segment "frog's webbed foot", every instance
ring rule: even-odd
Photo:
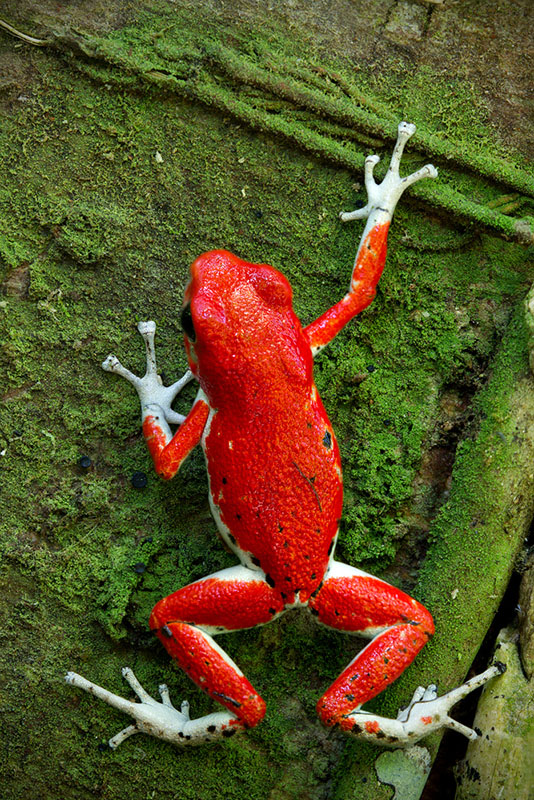
[[[135,719],[135,723],[125,728],[109,740],[109,747],[115,748],[132,735],[138,733],[145,733],[177,745],[199,744],[216,740],[244,729],[243,725],[229,712],[219,712],[191,720],[189,714],[189,703],[185,701],[181,703],[180,710],[176,709],[171,702],[167,686],[163,684],[159,686],[160,702],[154,699],[145,691],[130,668],[126,667],[122,669],[123,676],[141,702],[132,702],[110,692],[73,672],[68,672],[65,678],[66,682],[95,696],[112,706],[130,715]]]
[[[138,322],[138,329],[144,339],[146,348],[146,371],[144,377],[138,377],[124,367],[114,355],[109,355],[101,365],[104,370],[120,375],[134,386],[139,396],[143,415],[147,412],[161,411],[167,423],[180,425],[186,420],[184,416],[174,411],[171,407],[173,401],[179,393],[194,377],[190,369],[177,381],[168,387],[164,386],[157,370],[157,366],[154,343],[154,338],[156,327],[154,321]]]
[[[373,174],[375,165],[380,161],[380,157],[376,155],[368,156],[365,161],[365,185],[368,196],[368,202],[365,207],[351,212],[342,212],[339,217],[343,222],[359,219],[365,219],[374,211],[382,211],[387,216],[391,217],[397,202],[405,189],[414,183],[425,178],[436,178],[438,173],[436,168],[429,163],[410,175],[402,178],[399,173],[400,163],[405,144],[414,133],[416,129],[415,125],[405,122],[401,122],[398,127],[398,135],[388,171],[383,181],[379,185],[375,182]]]

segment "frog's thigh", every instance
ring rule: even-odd
[[[161,600],[152,611],[150,624],[169,653],[175,659],[198,686],[233,713],[247,726],[258,724],[265,712],[265,703],[237,666],[211,637],[216,634],[250,627],[267,622],[283,610],[283,602],[278,594],[265,582],[263,573],[240,566],[220,571],[181,589]]]
[[[415,657],[434,631],[431,615],[420,603],[394,587],[359,570],[337,562],[333,562],[318,593],[310,602],[309,607],[321,623],[333,628],[374,638],[348,666],[318,702],[318,713],[326,724],[351,724],[347,715],[379,693],[399,676]]]

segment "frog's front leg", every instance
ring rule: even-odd
[[[182,424],[185,420],[185,416],[177,413],[171,407],[173,401],[179,393],[194,377],[191,371],[187,370],[183,377],[170,386],[165,387],[157,370],[154,340],[156,326],[153,321],[138,322],[138,329],[144,340],[146,349],[146,371],[144,377],[138,377],[124,367],[114,355],[109,355],[101,365],[104,370],[117,374],[124,378],[134,386],[140,398],[143,420],[148,413],[163,414],[165,421],[172,424]]]
[[[102,364],[103,369],[119,375],[129,381],[137,391],[140,400],[143,425],[143,433],[157,473],[165,479],[173,477],[189,453],[199,442],[210,410],[202,392],[200,391],[187,417],[177,413],[171,407],[173,401],[178,394],[194,377],[189,369],[183,377],[170,386],[164,386],[158,373],[154,346],[155,322],[139,322],[138,329],[146,344],[146,371],[144,377],[138,377],[125,368],[114,355],[109,355]],[[169,423],[180,425],[173,437]]]
[[[402,178],[399,173],[400,163],[405,144],[415,131],[415,125],[401,121],[398,127],[398,137],[385,178],[380,184],[376,183],[373,176],[374,167],[380,159],[377,155],[369,156],[365,162],[365,185],[368,196],[368,202],[364,208],[340,215],[341,221],[349,221],[359,219],[367,219],[367,223],[361,238],[354,265],[349,292],[334,306],[305,328],[305,332],[314,355],[318,352],[335,337],[346,323],[371,303],[376,293],[376,287],[381,276],[386,260],[388,231],[395,207],[405,189],[421,179],[437,177],[437,171],[433,165],[429,164],[408,176]]]
[[[448,717],[451,707],[470,692],[503,671],[502,665],[497,664],[441,697],[437,697],[435,686],[417,689],[408,707],[400,712],[397,719],[389,719],[363,710],[361,706],[378,694],[397,678],[412,661],[433,633],[434,627],[431,615],[422,605],[401,591],[374,577],[352,567],[334,561],[329,568],[325,580],[316,596],[309,602],[310,609],[323,625],[373,638],[336,680],[319,701],[317,708],[319,716],[327,726],[339,725],[347,733],[379,743],[398,747],[412,744],[433,731],[445,727],[451,728],[471,738],[476,738],[475,731]]]

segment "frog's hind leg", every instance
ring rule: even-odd
[[[227,708],[231,716],[230,721],[216,727],[210,722],[208,729],[212,735],[227,736],[239,730],[256,725],[265,715],[265,703],[237,666],[213,639],[213,635],[251,627],[268,622],[285,609],[280,595],[267,584],[261,571],[239,566],[223,570],[187,586],[160,601],[153,610],[149,623],[169,653],[203,691]]]
[[[476,734],[470,729],[452,720],[447,714],[453,704],[501,671],[498,665],[438,699],[434,686],[417,690],[408,708],[400,712],[397,720],[389,719],[362,710],[361,706],[378,694],[397,678],[414,659],[433,633],[434,627],[431,615],[422,605],[401,591],[370,575],[344,564],[332,562],[321,588],[308,605],[321,623],[333,628],[373,638],[336,680],[319,701],[317,708],[319,716],[327,726],[337,725],[347,733],[392,746],[412,744],[433,730],[444,727],[453,728],[471,738],[476,738]]]
[[[132,702],[112,693],[73,672],[66,673],[66,682],[91,694],[134,718],[135,722],[109,740],[109,745],[114,748],[131,735],[142,732],[178,745],[199,744],[230,736],[258,723],[265,714],[265,703],[237,666],[215,642],[211,635],[250,627],[268,622],[284,610],[284,604],[279,594],[266,583],[263,572],[237,566],[214,574],[181,589],[159,602],[152,611],[150,624],[167,649],[197,685],[228,709],[194,719],[189,717],[189,702],[183,701],[179,709],[173,706],[166,685],[159,686],[161,702],[155,700],[145,691],[129,668],[123,668],[123,675],[141,702]]]

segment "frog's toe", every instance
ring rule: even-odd
[[[116,356],[110,353],[102,363],[102,368],[106,371],[119,375],[138,388],[141,383],[141,379],[124,367]]]
[[[175,708],[170,698],[169,690],[167,684],[160,684],[158,689],[163,705],[168,706],[166,707]]]
[[[437,688],[435,684],[432,684],[425,688],[421,686],[417,687],[413,695],[411,700],[407,706],[400,709],[397,716],[397,720],[404,722],[409,718],[411,710],[416,704],[437,699]]]
[[[140,321],[137,326],[139,333],[143,336],[153,336],[156,330],[156,326],[155,321],[149,320],[147,321]]]
[[[437,686],[434,684],[430,684],[424,691],[421,699],[424,701],[431,700],[437,698]]]
[[[121,731],[113,737],[108,740],[108,744],[111,749],[115,749],[124,741],[132,735],[140,732],[136,725],[132,724],[126,728]]]
[[[102,363],[102,367],[105,371],[114,372],[117,365],[120,367],[122,366],[116,356],[112,354],[109,354],[106,359]]]
[[[399,138],[404,138],[408,139],[415,133],[416,129],[415,124],[406,122],[407,121],[401,121],[398,126],[398,134]]]
[[[403,190],[409,186],[423,179],[428,178],[434,179],[438,177],[438,170],[431,164],[427,164],[415,172],[399,180]]]
[[[188,701],[184,699],[181,704],[180,708],[181,712],[187,720],[190,720],[190,705]]]
[[[153,703],[155,702],[151,696],[146,692],[136,677],[132,669],[128,667],[124,667],[121,671],[124,678],[142,702],[147,703]]]

